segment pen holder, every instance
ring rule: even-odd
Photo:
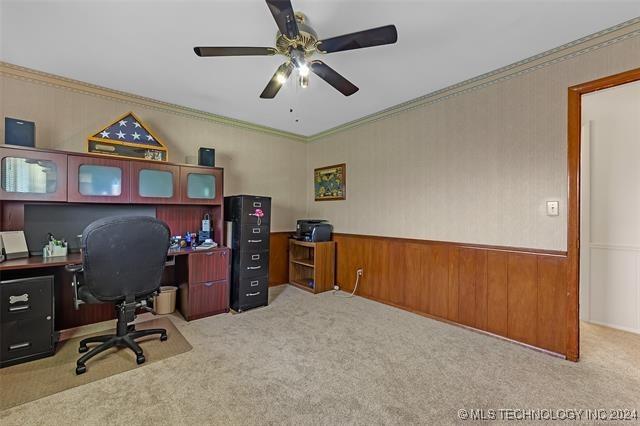
[[[49,244],[43,248],[43,257],[48,258],[46,257],[51,257],[66,256],[68,252],[68,248],[67,246],[61,247],[63,246],[58,246],[51,244]]]

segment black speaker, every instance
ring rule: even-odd
[[[203,166],[215,167],[215,149],[211,148],[206,148],[200,147],[198,153],[198,165]]]
[[[17,145],[29,147],[35,147],[35,123],[28,121],[5,117],[5,144]]]

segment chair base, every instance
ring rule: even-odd
[[[102,352],[113,347],[122,347],[131,349],[136,355],[136,360],[137,364],[141,364],[145,362],[145,358],[142,349],[135,340],[139,338],[151,335],[160,334],[160,341],[166,341],[168,337],[165,329],[159,329],[135,330],[135,326],[128,326],[126,334],[120,335],[105,335],[89,337],[81,340],[79,347],[79,353],[86,353],[77,360],[76,374],[82,374],[86,372],[86,362],[90,359]],[[88,343],[100,343],[100,345],[93,347],[89,352]]]

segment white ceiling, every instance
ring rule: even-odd
[[[313,74],[308,89],[296,87],[292,78],[274,100],[260,100],[259,94],[283,60],[281,56],[264,57],[198,58],[191,49],[197,45],[273,46],[276,27],[264,0],[66,1],[1,0],[0,56],[3,61],[99,85],[304,135],[311,135],[534,55],[633,18],[640,15],[640,1],[528,1],[520,0],[498,1],[400,1],[292,0],[294,9],[305,13],[321,39],[386,24],[396,24],[399,36],[398,44],[325,55],[323,60],[358,86],[361,90],[348,99]]]

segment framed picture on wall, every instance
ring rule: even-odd
[[[346,164],[341,164],[314,169],[314,185],[315,201],[338,200],[346,200]]]

